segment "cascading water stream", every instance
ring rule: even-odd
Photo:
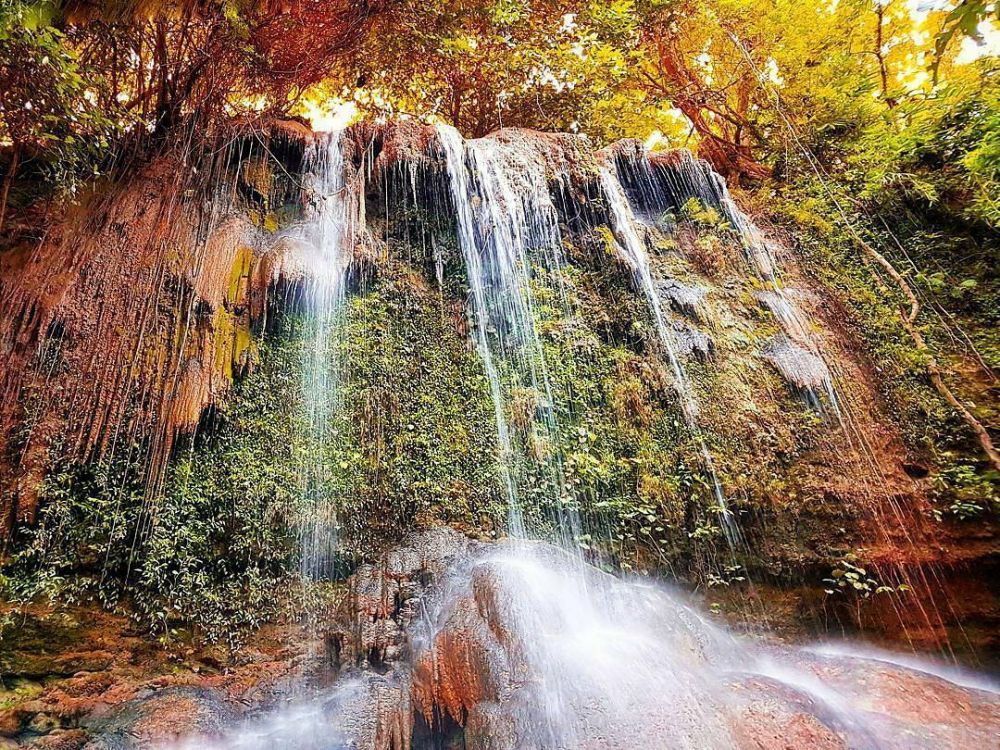
[[[412,664],[393,679],[364,673],[345,676],[329,692],[250,722],[221,739],[197,738],[180,747],[244,750],[284,747],[300,750],[426,750],[465,746],[474,750],[632,750],[636,748],[749,749],[789,748],[930,750],[993,746],[1000,723],[1000,687],[992,680],[924,660],[848,646],[791,647],[736,637],[710,622],[680,595],[644,581],[624,580],[602,573],[558,547],[520,539],[489,545],[459,543],[458,553],[419,602],[424,615],[411,625]],[[412,540],[392,574],[407,579],[424,575],[403,562],[417,552],[433,559],[440,530]],[[462,727],[457,736],[410,736],[405,726],[415,715],[443,726]]]
[[[653,219],[657,213],[679,209],[692,197],[704,206],[717,209],[741,242],[744,251],[757,276],[768,285],[769,291],[758,293],[758,300],[776,317],[786,336],[772,343],[767,356],[789,381],[795,383],[804,393],[810,404],[819,410],[824,407],[821,392],[837,420],[841,417],[835,389],[818,340],[811,330],[809,322],[779,278],[779,267],[771,245],[760,230],[733,200],[725,181],[705,163],[697,160],[687,151],[674,152],[669,168],[658,168],[651,164],[648,154],[644,152],[628,159],[616,158],[616,170],[621,178],[628,180],[632,194]],[[622,169],[626,169],[627,175],[619,174]]]
[[[295,239],[300,240],[307,277],[305,295],[306,321],[306,348],[303,372],[303,394],[313,450],[308,454],[301,468],[301,483],[311,510],[301,529],[301,571],[310,578],[330,577],[335,559],[338,523],[330,494],[330,475],[322,449],[331,438],[330,417],[339,407],[339,375],[336,352],[336,333],[345,300],[345,284],[356,210],[346,184],[340,132],[319,136],[308,148],[304,157],[306,210],[304,223],[294,230]]]
[[[731,548],[743,546],[743,538],[735,519],[729,509],[710,453],[698,425],[698,406],[683,365],[677,354],[672,332],[668,326],[657,289],[652,274],[648,256],[636,230],[636,220],[622,186],[616,175],[608,168],[601,168],[600,176],[605,198],[608,204],[613,231],[618,240],[619,247],[649,305],[660,342],[667,357],[686,422],[698,443],[704,466],[710,477],[724,535]]]
[[[576,516],[561,503],[564,480],[557,450],[542,454],[546,501],[555,503],[560,547],[530,541],[520,485],[524,456],[509,416],[512,394],[525,389],[537,397],[531,424],[534,436],[555,446],[558,430],[532,290],[534,262],[559,272],[561,241],[557,219],[543,173],[518,170],[508,144],[492,139],[466,142],[451,128],[438,129],[468,280],[475,344],[488,378],[500,448],[499,465],[509,505],[511,540],[481,545],[445,528],[430,531],[384,561],[385,568],[357,588],[357,638],[405,632],[403,655],[394,663],[364,651],[368,670],[349,664],[333,689],[248,724],[219,741],[199,740],[187,747],[407,750],[460,746],[484,750],[623,750],[636,748],[885,747],[955,748],[984,745],[1000,723],[1000,690],[989,680],[974,680],[923,662],[849,647],[794,648],[739,638],[708,622],[684,597],[647,582],[612,577],[588,565],[573,551],[580,531]],[[329,351],[342,305],[356,207],[346,185],[336,136],[311,149],[308,159],[314,194],[307,222],[299,231],[316,282],[309,288],[309,356],[305,381],[312,427],[324,440],[330,438],[327,418],[337,399],[337,374]],[[715,480],[712,458],[697,427],[698,409],[660,299],[635,212],[617,174],[605,169],[600,177],[614,235],[650,307],[689,425],[701,446],[707,470]],[[303,538],[304,573],[321,574],[335,539],[336,518],[320,518]],[[742,540],[716,479],[715,489],[726,539],[734,546]],[[325,478],[322,465],[304,467],[305,484],[323,507]],[[790,304],[783,323],[805,335],[809,328]],[[434,534],[461,539],[451,552],[435,552]],[[445,744],[444,732],[458,729],[462,744]],[[761,260],[760,273],[774,268],[769,256]],[[409,172],[409,184],[417,205],[416,178]],[[943,704],[963,707],[959,712],[941,711]],[[425,734],[421,744],[415,740],[417,725]],[[439,281],[443,261],[434,253]]]
[[[521,459],[513,445],[508,410],[513,393],[527,389],[527,397],[535,400],[531,428],[547,448],[556,445],[558,430],[544,354],[539,336],[531,282],[531,264],[537,259],[558,271],[561,242],[556,215],[544,179],[531,181],[520,195],[516,192],[497,143],[483,139],[466,143],[454,128],[442,125],[437,131],[446,162],[457,219],[458,237],[466,268],[474,316],[474,339],[488,378],[501,454],[499,465],[508,500],[510,533],[516,538],[528,538],[515,468]],[[542,460],[549,498],[553,503],[560,540],[569,548],[581,534],[578,519],[564,504],[562,465],[557,451],[549,449]],[[531,176],[526,166],[521,177]]]
[[[625,186],[629,202],[645,221],[658,225],[661,215],[683,209],[692,198],[702,206],[717,210],[739,240],[745,255],[757,277],[769,287],[756,293],[756,298],[780,324],[783,334],[772,338],[761,353],[805,398],[815,411],[831,414],[850,440],[861,448],[861,454],[879,483],[876,493],[882,497],[891,515],[889,523],[881,520],[882,509],[874,508],[884,538],[900,532],[909,539],[906,514],[891,492],[873,451],[870,439],[849,409],[843,410],[830,372],[838,363],[825,357],[822,344],[809,319],[796,302],[797,292],[783,284],[773,245],[734,201],[723,178],[687,151],[675,151],[656,161],[642,148],[618,153],[613,158],[615,170]],[[910,572],[900,569],[891,574],[909,589],[917,587],[930,596],[930,587],[923,573],[918,573],[919,580],[914,580]],[[917,605],[929,627],[940,621],[932,595],[930,612],[917,600]],[[858,476],[859,484],[867,484],[867,478]]]

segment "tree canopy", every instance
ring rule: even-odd
[[[600,143],[627,136],[694,148],[731,180],[755,182],[785,173],[790,157],[807,148],[820,161],[849,175],[861,159],[869,172],[930,198],[944,195],[938,179],[918,170],[930,140],[949,143],[948,162],[962,172],[968,212],[996,225],[997,115],[996,1],[966,0],[927,11],[903,0],[544,0],[175,0],[77,0],[30,2],[7,0],[0,8],[0,140],[8,145],[1,208],[19,165],[42,167],[64,185],[93,172],[126,141],[150,142],[191,117],[206,126],[238,118],[306,111],[302,102],[344,101],[366,116],[408,116],[451,123],[468,136],[481,136],[503,125],[584,132]]]

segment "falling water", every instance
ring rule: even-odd
[[[462,659],[481,668],[477,706],[464,705],[467,746],[498,748],[741,748],[745,747],[958,748],[989,742],[1000,725],[1000,685],[991,680],[919,659],[848,646],[791,647],[735,636],[714,625],[680,595],[646,581],[624,580],[602,573],[561,550],[545,544],[497,544],[457,562],[425,606],[428,613],[414,639],[417,664],[423,652],[447,647],[460,632],[471,642]],[[432,658],[445,682],[443,698],[456,711],[455,698],[446,691],[460,683],[463,664],[444,665]],[[942,710],[943,705],[958,700],[961,711]],[[478,612],[479,621],[470,622],[468,612]]]
[[[353,235],[356,210],[346,184],[340,133],[331,133],[317,138],[308,148],[305,155],[305,221],[292,232],[300,242],[307,275],[306,302],[306,348],[303,372],[303,391],[312,446],[301,469],[302,485],[309,504],[309,515],[301,528],[302,573],[320,579],[332,574],[338,525],[331,493],[329,470],[322,449],[331,438],[330,416],[339,408],[339,396],[335,333],[344,304],[346,274],[350,259],[350,242]]]
[[[508,168],[499,143],[486,139],[465,142],[455,128],[440,126],[437,131],[445,158],[457,220],[459,243],[464,257],[473,310],[475,342],[489,381],[500,451],[500,469],[508,500],[510,531],[517,538],[527,538],[516,470],[520,458],[513,446],[508,412],[512,395],[519,392],[534,400],[531,439],[540,442],[549,498],[554,500],[557,529],[564,543],[573,543],[580,533],[577,517],[564,502],[561,460],[555,448],[558,430],[531,289],[531,264],[536,260],[558,270],[561,241],[556,214],[544,178],[525,163],[515,176]]]
[[[890,518],[884,518],[885,511],[876,503],[872,509],[884,539],[891,540],[893,535],[901,533],[916,547],[908,529],[909,520],[886,479],[870,438],[850,410],[842,408],[820,340],[798,302],[802,293],[784,285],[772,244],[732,199],[725,181],[705,162],[697,159],[688,151],[676,151],[654,160],[640,147],[630,152],[627,148],[614,155],[615,167],[624,184],[631,202],[647,221],[656,222],[663,213],[678,211],[693,197],[704,206],[716,209],[739,239],[746,256],[758,278],[767,284],[768,289],[757,293],[757,300],[778,320],[783,332],[766,343],[761,353],[806,399],[817,411],[829,413],[843,430],[853,448],[856,444],[876,480],[875,497],[889,508]],[[939,626],[941,619],[924,572],[918,571],[915,579],[911,571],[900,568],[891,574],[908,589],[918,589],[932,601],[929,609],[912,600],[899,606],[917,606],[929,627]],[[856,478],[857,484],[867,487],[869,479],[861,473]]]
[[[758,277],[770,287],[757,298],[777,319],[785,333],[770,344],[764,354],[788,380],[799,388],[814,407],[823,408],[824,400],[836,417],[840,417],[838,402],[829,369],[823,358],[820,343],[812,332],[809,320],[796,303],[794,290],[787,289],[782,282],[772,244],[733,200],[724,179],[706,163],[696,159],[687,151],[671,152],[669,164],[652,164],[646,152],[615,158],[620,177],[628,183],[630,197],[651,220],[660,213],[681,208],[690,199],[695,198],[704,206],[716,208],[739,238],[745,253]]]
[[[667,323],[657,287],[652,276],[649,259],[644,246],[637,233],[635,217],[619,180],[608,168],[602,168],[600,174],[603,189],[610,213],[612,227],[625,259],[644,294],[651,310],[658,335],[672,371],[674,383],[686,422],[693,432],[698,443],[704,465],[711,479],[723,531],[730,546],[734,548],[743,544],[741,532],[727,504],[712,458],[698,425],[698,406],[683,365],[676,352],[673,332]]]
[[[527,540],[517,474],[521,460],[508,415],[512,391],[528,388],[539,397],[531,429],[554,445],[558,432],[531,288],[533,260],[559,269],[559,228],[543,176],[511,171],[505,145],[489,139],[466,142],[451,128],[439,130],[468,278],[476,344],[489,380],[514,539],[490,545],[466,541],[431,584],[404,606],[420,614],[402,624],[408,646],[384,674],[373,671],[344,676],[331,691],[250,721],[224,738],[200,739],[185,747],[254,748],[416,748],[445,746],[435,740],[420,746],[400,727],[416,715],[451,718],[467,748],[616,750],[635,747],[726,748],[789,746],[844,747],[990,747],[1000,726],[1000,689],[989,680],[973,678],[918,660],[844,646],[797,648],[737,637],[712,624],[685,598],[651,583],[608,576],[562,548]],[[343,163],[336,136],[311,149],[308,160],[313,198],[308,221],[300,230],[316,280],[310,290],[310,357],[305,384],[313,430],[326,439],[330,409],[336,405],[337,374],[328,351],[342,301],[354,210],[344,184]],[[714,479],[711,457],[697,428],[698,409],[661,302],[632,206],[616,174],[604,169],[601,180],[613,232],[649,304],[687,418]],[[304,537],[304,568],[313,574],[323,568],[337,524],[333,515],[319,519]],[[778,295],[774,310],[790,336],[808,334],[808,327],[785,295]],[[303,469],[307,487],[322,502],[327,478],[320,463]],[[557,508],[563,485],[558,454],[544,458]],[[389,571],[383,576],[412,591],[426,571]],[[729,542],[740,537],[716,480],[716,496]],[[427,567],[433,545],[418,541],[395,559],[420,558]],[[576,518],[567,512],[559,521],[563,537],[577,534]],[[366,629],[398,626],[364,611]],[[774,264],[768,255],[758,258],[758,271],[773,274]],[[386,740],[385,722],[404,738]]]
[[[883,539],[892,544],[895,535],[901,534],[915,550],[923,544],[911,530],[912,523],[907,510],[900,504],[876,449],[876,444],[859,414],[841,403],[831,372],[839,363],[824,356],[820,340],[798,302],[802,292],[784,285],[772,244],[733,200],[723,179],[704,162],[696,159],[687,151],[677,151],[654,163],[646,153],[615,160],[631,189],[630,196],[649,215],[677,209],[692,197],[719,210],[725,220],[736,232],[757,274],[769,287],[756,296],[780,324],[784,332],[767,343],[761,354],[819,410],[829,412],[870,474],[860,472],[854,480],[872,496],[871,509]],[[935,628],[942,624],[937,602],[925,570],[912,571],[899,567],[888,573],[904,588],[921,591],[920,595],[894,605],[899,610],[916,607],[928,627]],[[929,599],[929,608],[922,603],[920,596]]]

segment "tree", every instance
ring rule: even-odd
[[[607,95],[624,73],[622,54],[605,46],[595,53],[596,40],[574,23],[572,10],[578,3],[562,0],[457,0],[435,0],[430,3],[398,3],[374,20],[366,43],[355,51],[348,65],[327,89],[357,100],[366,111],[378,114],[405,114],[448,122],[469,136],[481,136],[503,125],[569,130],[597,99]]]
[[[49,23],[49,17],[43,8],[16,2],[0,11],[0,140],[10,143],[7,163],[0,189],[0,230],[5,219],[12,186],[22,163],[41,153],[47,153],[49,168],[60,174],[74,174],[91,161],[95,152],[107,144],[113,121],[91,98],[76,55],[66,42],[65,35]]]
[[[391,0],[177,0],[159,3],[136,0],[66,0],[62,2],[7,2],[0,11],[0,142],[8,141],[10,149],[0,195],[0,222],[19,168],[30,160],[72,191],[77,176],[93,174],[103,161],[159,143],[182,122],[194,120],[204,138],[235,117],[256,117],[288,111],[302,90],[328,76],[340,57],[364,37],[369,20],[390,4]]]

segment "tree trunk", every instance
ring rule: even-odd
[[[889,86],[888,82],[889,76],[883,48],[884,43],[883,38],[883,26],[885,18],[885,12],[888,7],[888,3],[882,6],[880,0],[876,0],[875,8],[876,16],[876,26],[875,55],[878,62],[881,87],[881,98],[891,110],[896,104],[896,100],[889,96],[888,91]]]
[[[665,91],[669,92],[673,105],[685,115],[701,138],[698,150],[700,156],[708,161],[716,171],[728,179],[758,181],[771,176],[771,169],[754,158],[751,148],[740,140],[739,131],[750,130],[749,124],[741,114],[725,107],[727,117],[739,124],[737,134],[730,133],[721,117],[712,118],[712,110],[706,104],[714,97],[718,99],[684,63],[683,55],[673,42],[662,40],[657,45],[660,73],[666,80]]]

